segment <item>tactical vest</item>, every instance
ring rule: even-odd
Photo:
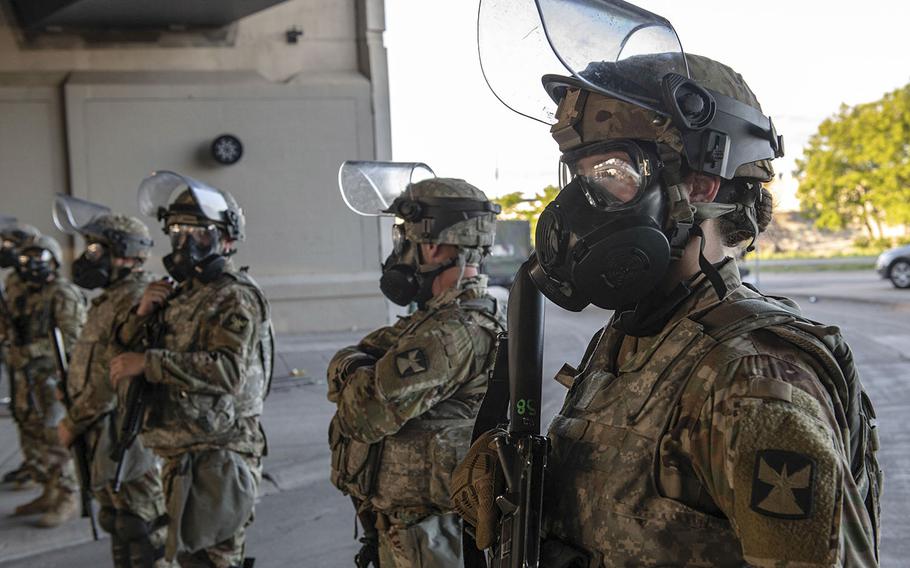
[[[141,296],[144,289],[154,278],[143,272],[136,272],[125,277],[91,301],[85,324],[70,354],[68,380],[67,386],[69,395],[73,400],[77,399],[91,379],[92,373],[106,373],[110,363],[108,349],[113,337],[113,325],[118,313],[128,312],[132,306]]]
[[[178,447],[208,443],[222,443],[240,418],[257,416],[261,414],[264,400],[270,390],[274,356],[274,341],[268,302],[254,280],[244,272],[227,272],[200,291],[172,299],[164,313],[165,345],[152,346],[179,352],[199,352],[202,339],[199,335],[205,328],[198,323],[212,319],[214,314],[205,314],[206,310],[216,310],[218,295],[230,286],[241,285],[252,291],[258,302],[263,318],[257,325],[259,334],[255,355],[248,363],[241,391],[235,395],[228,394],[190,393],[169,385],[155,385],[154,394],[156,402],[149,410],[146,425],[148,431],[144,434],[150,446]]]
[[[590,566],[745,566],[741,546],[728,520],[715,508],[710,514],[671,498],[672,487],[697,479],[681,479],[671,463],[662,463],[660,445],[668,430],[686,384],[704,358],[724,342],[760,329],[769,331],[823,362],[826,376],[818,376],[836,404],[842,403],[849,427],[842,439],[849,440],[854,476],[860,487],[868,488],[867,507],[874,526],[878,526],[878,495],[881,479],[875,453],[874,416],[859,383],[848,348],[837,330],[808,321],[784,303],[756,295],[741,300],[724,302],[676,322],[656,337],[652,345],[625,362],[619,375],[601,368],[583,368],[576,376],[560,414],[552,421],[549,433],[552,443],[545,496],[545,527],[547,535],[584,550],[591,558]]]
[[[397,432],[374,444],[365,444],[341,436],[334,418],[330,428],[330,443],[332,447],[332,482],[342,491],[370,504],[377,510],[389,515],[393,522],[409,524],[427,515],[452,510],[449,495],[449,482],[452,471],[468,450],[474,419],[486,388],[487,374],[492,365],[498,333],[502,330],[495,299],[488,297],[457,301],[457,306],[447,305],[424,314],[409,325],[400,335],[406,336],[443,310],[460,319],[467,328],[481,332],[471,334],[475,358],[473,365],[476,372],[450,397],[419,417],[409,421]]]

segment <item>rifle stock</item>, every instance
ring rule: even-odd
[[[99,540],[98,524],[92,501],[91,485],[90,452],[84,434],[75,437],[71,447],[76,464],[77,475],[80,483],[81,517],[90,519],[93,540]],[[50,331],[50,341],[53,348],[55,363],[60,381],[59,389],[62,395],[63,402],[68,411],[72,406],[72,400],[69,395],[68,388],[68,368],[62,333],[58,326],[53,326]]]

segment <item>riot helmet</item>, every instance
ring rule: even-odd
[[[29,284],[42,285],[48,282],[57,272],[62,263],[63,255],[62,249],[57,241],[53,237],[46,235],[38,235],[24,241],[20,247],[16,269],[20,277]]]
[[[145,224],[137,218],[113,213],[106,206],[70,196],[59,194],[55,200],[53,216],[56,227],[69,235],[79,234],[86,240],[86,248],[73,264],[73,282],[86,289],[105,288],[133,271],[133,266],[114,266],[114,259],[136,259],[140,265],[148,258],[153,242]]]
[[[12,268],[17,267],[19,247],[26,241],[39,235],[39,231],[33,226],[28,224],[18,222],[15,217],[7,216],[0,216],[0,268]]]
[[[180,283],[192,277],[204,282],[212,281],[224,271],[228,256],[234,253],[233,248],[226,248],[222,240],[237,241],[245,239],[245,217],[238,203],[228,192],[215,188],[193,178],[169,171],[160,171],[143,180],[139,188],[139,209],[144,214],[156,218],[164,224],[163,229],[171,241],[172,252],[163,259],[165,267],[171,276]]]
[[[535,283],[552,302],[576,312],[590,303],[609,309],[628,309],[653,296],[673,261],[681,256],[691,237],[699,234],[702,220],[741,211],[755,223],[755,202],[761,195],[761,183],[773,177],[770,160],[783,154],[783,141],[742,78],[728,67],[704,57],[685,54],[669,20],[619,0],[536,0],[534,6],[515,0],[481,0],[478,24],[478,42],[484,76],[497,97],[513,110],[552,125],[551,133],[560,146],[567,183],[541,216],[535,238],[536,264],[530,271]],[[692,172],[720,176],[723,185],[715,203],[690,204],[684,180]],[[530,73],[543,83],[549,102],[521,94],[531,83],[524,66],[538,66]],[[700,254],[701,267],[721,295],[725,293],[716,271]]]
[[[452,266],[478,266],[491,250],[495,232],[495,217],[500,211],[499,205],[490,202],[482,191],[464,180],[451,178],[437,178],[430,167],[420,163],[371,162],[349,161],[343,163],[339,171],[339,186],[345,203],[357,214],[372,216],[395,216],[397,221],[392,228],[393,251],[382,265],[381,291],[394,303],[404,306],[416,301],[421,306],[432,297],[432,283],[436,276]],[[425,263],[419,248],[421,243],[454,245],[459,249],[455,258],[440,264]]]

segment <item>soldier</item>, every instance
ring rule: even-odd
[[[484,193],[461,179],[433,178],[408,185],[385,211],[404,220],[393,226],[394,250],[382,266],[381,291],[398,305],[417,304],[417,311],[367,335],[359,344],[340,350],[328,365],[329,400],[339,405],[328,432],[332,449],[332,483],[353,498],[366,534],[357,562],[359,566],[407,567],[422,566],[461,566],[461,526],[449,499],[449,476],[469,445],[472,425],[484,393],[498,335],[503,329],[496,302],[486,291],[486,276],[478,274],[479,264],[492,248],[497,205],[490,203]],[[349,204],[359,200],[345,197]]]
[[[153,278],[142,269],[153,244],[147,227],[137,218],[113,214],[107,208],[65,196],[58,196],[58,207],[69,212],[57,226],[64,232],[83,235],[86,249],[73,265],[73,282],[86,289],[103,289],[102,293],[92,300],[85,325],[71,354],[67,386],[72,405],[58,427],[59,439],[68,447],[77,436],[86,435],[89,448],[93,448],[91,475],[93,493],[100,505],[99,519],[101,527],[110,534],[114,567],[119,568],[152,568],[157,560],[163,557],[165,537],[164,501],[158,464],[153,453],[136,439],[129,448],[121,488],[115,492],[113,486],[116,465],[111,459],[111,450],[117,442],[114,428],[124,420],[123,393],[117,393],[111,387],[109,368],[111,359],[124,349],[115,341],[114,335]]]
[[[260,423],[263,402],[270,383],[273,355],[269,306],[261,290],[244,269],[236,270],[231,260],[237,242],[243,240],[245,222],[242,210],[230,194],[179,174],[160,171],[142,182],[139,196],[142,213],[158,217],[170,239],[172,252],[163,259],[167,271],[178,283],[175,289],[167,280],[150,283],[136,308],[118,332],[124,345],[135,345],[148,326],[158,337],[144,353],[131,352],[118,355],[111,362],[111,378],[115,386],[143,376],[149,387],[150,399],[141,440],[163,460],[162,476],[169,521],[165,556],[185,567],[238,567],[244,564],[244,529],[252,522],[266,442]]]
[[[548,428],[551,447],[545,478],[542,566],[877,566],[880,475],[875,455],[878,446],[873,413],[839,330],[806,320],[790,300],[767,297],[742,283],[728,248],[757,237],[771,219],[771,194],[762,186],[774,177],[769,160],[782,155],[782,142],[742,77],[727,66],[701,56],[683,55],[669,21],[629,5],[599,4],[597,16],[575,12],[578,4],[568,2],[542,16],[560,60],[579,66],[570,76],[544,75],[544,86],[558,105],[553,133],[572,178],[540,218],[535,246],[540,269],[529,272],[541,291],[556,304],[577,311],[589,303],[617,310],[607,327],[595,336],[577,369],[566,365],[558,378],[569,390],[563,408]],[[475,523],[478,548],[494,545],[497,510],[489,498],[494,492],[495,440],[504,440],[502,432],[492,431],[479,438],[456,473],[455,505]],[[607,61],[590,63],[592,53],[578,53],[569,37],[595,37]],[[635,45],[634,56],[618,56],[625,45]],[[665,40],[649,52],[648,37]]]
[[[22,420],[27,412],[27,386],[13,381],[15,377],[8,364],[8,344],[14,341],[9,308],[25,290],[25,283],[19,276],[16,270],[11,270],[6,278],[3,286],[4,298],[3,303],[0,307],[2,314],[0,318],[0,336],[3,340],[3,361],[6,366],[5,371],[10,383],[10,404],[11,412],[19,434],[20,446],[24,459],[21,465],[3,475],[3,483],[14,483],[17,489],[24,489],[35,485],[38,479],[43,478],[43,461],[41,451],[42,443],[35,440],[35,433],[39,439],[44,439],[41,432],[33,433],[23,428]],[[19,249],[24,242],[39,235],[39,231],[33,226],[19,222],[9,217],[0,230],[0,268],[14,268],[18,262]]]
[[[15,515],[43,514],[36,523],[42,527],[54,527],[75,517],[79,513],[78,486],[71,454],[57,437],[57,425],[64,415],[64,409],[58,398],[58,382],[49,333],[54,326],[62,331],[66,353],[70,352],[81,330],[85,317],[85,299],[77,287],[58,274],[62,261],[62,251],[56,240],[49,236],[42,235],[27,240],[21,247],[16,269],[25,286],[10,307],[14,341],[9,350],[10,364],[17,385],[23,385],[25,399],[21,427],[31,440],[23,445],[37,444],[40,449],[43,469],[38,480],[43,486],[43,492],[38,498],[15,509]]]

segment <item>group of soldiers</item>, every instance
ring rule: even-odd
[[[540,394],[523,398],[541,350],[521,351],[542,334],[541,317],[533,318],[535,297],[516,285],[509,300],[508,348],[502,340],[506,323],[477,268],[490,249],[497,210],[481,191],[459,179],[419,180],[360,163],[359,176],[340,174],[345,203],[357,213],[394,215],[393,251],[382,267],[381,291],[392,301],[416,310],[337,353],[328,367],[328,398],[338,406],[329,428],[333,484],[351,498],[363,531],[356,566],[408,567],[543,566],[548,568],[638,566],[878,566],[882,477],[874,412],[839,329],[808,320],[791,300],[769,297],[741,281],[734,258],[766,229],[772,217],[772,160],[783,155],[783,141],[741,75],[719,61],[667,49],[679,41],[667,20],[622,2],[519,2],[483,0],[480,10],[480,56],[489,87],[512,110],[534,118],[546,106],[511,83],[554,53],[524,59],[511,50],[509,40],[552,50],[570,74],[543,74],[543,87],[555,107],[549,121],[567,176],[559,194],[539,217],[534,253],[516,277],[565,310],[580,311],[590,304],[615,311],[611,321],[593,337],[579,365],[565,364],[556,377],[568,394],[546,437],[528,435],[526,425],[539,422]],[[497,405],[504,361],[510,385],[508,422],[489,422],[487,400]],[[617,56],[629,44],[635,54]]]
[[[511,351],[542,334],[539,318],[513,322],[512,314],[533,313],[527,293],[509,299],[509,357],[503,357],[504,308],[489,293],[479,268],[492,247],[498,209],[480,189],[458,178],[413,179],[416,164],[360,163],[340,188],[349,207],[360,214],[393,216],[391,253],[383,264],[379,288],[390,301],[413,310],[337,353],[327,366],[328,399],[338,406],[329,426],[332,483],[350,498],[364,532],[354,564],[387,568],[482,566],[608,567],[617,566],[877,566],[882,478],[874,413],[839,329],[807,320],[791,300],[766,296],[741,282],[732,253],[754,241],[772,219],[772,160],[783,155],[783,143],[742,76],[720,62],[646,43],[671,29],[667,21],[626,2],[537,2],[547,45],[571,73],[543,75],[543,85],[555,108],[550,132],[559,146],[567,183],[538,220],[534,253],[518,275],[556,305],[574,312],[592,304],[615,312],[576,366],[565,364],[556,377],[568,393],[535,459],[520,463],[533,437],[521,423],[539,422],[539,395],[510,401],[509,423],[487,424],[487,401],[503,360],[508,360],[513,399],[523,384],[512,366],[540,360],[540,352]],[[85,237],[86,249],[72,267],[77,286],[103,289],[86,312],[81,290],[61,276],[62,254],[56,241],[20,224],[4,230],[3,266],[11,267],[3,322],[25,463],[8,477],[18,485],[43,484],[41,497],[17,509],[17,514],[41,514],[38,524],[52,527],[78,514],[77,483],[67,448],[82,436],[93,450],[90,481],[117,568],[177,560],[181,566],[241,566],[245,528],[251,520],[266,442],[259,420],[271,375],[273,341],[267,301],[252,279],[229,260],[244,235],[244,214],[229,194],[178,174],[161,171],[140,186],[140,209],[162,221],[173,250],[163,261],[175,284],[142,271],[152,240],[139,219],[106,213],[79,214],[76,201],[63,201],[69,228]],[[516,58],[505,41],[496,41],[484,73],[537,62]],[[137,383],[147,404],[138,437],[123,455]],[[507,9],[479,25],[481,35],[521,21],[510,2],[486,2]],[[50,338],[57,333],[69,358],[68,378],[54,369]],[[487,82],[508,106],[531,117],[541,109],[523,107],[495,77]],[[524,40],[541,31],[532,26],[514,37]],[[600,43],[567,41],[582,32]],[[634,56],[615,55],[634,43]]]
[[[143,181],[139,197],[143,212],[161,220],[173,251],[163,259],[169,278],[160,278],[144,269],[154,243],[148,228],[139,218],[115,213],[102,205],[62,195],[56,199],[54,219],[61,231],[81,235],[86,247],[72,265],[73,282],[64,278],[64,255],[56,240],[10,218],[2,228],[1,266],[13,269],[6,278],[2,328],[13,398],[11,404],[25,461],[3,479],[17,489],[40,485],[41,495],[15,509],[15,516],[37,516],[37,527],[55,527],[80,515],[95,515],[90,498],[98,502],[97,522],[109,535],[115,568],[146,568],[171,565],[227,568],[253,565],[244,555],[244,530],[252,521],[266,439],[259,420],[270,383],[273,345],[268,302],[245,269],[236,269],[230,258],[244,237],[245,221],[242,209],[230,194],[173,172],[159,172]],[[88,303],[84,291],[96,291]]]

